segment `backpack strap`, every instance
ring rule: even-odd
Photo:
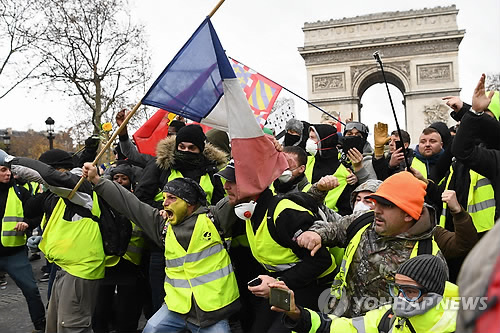
[[[419,240],[418,242],[418,246],[417,255],[428,254],[432,254],[432,238],[425,238],[427,239]]]
[[[223,245],[227,252],[228,250],[228,245],[225,239],[225,235],[223,230],[220,225],[215,219],[215,217],[210,209],[205,213],[207,217],[211,220],[213,224],[216,228],[218,232],[221,239]]]
[[[13,185],[13,188],[17,196],[21,202],[23,201],[22,198],[21,191],[19,187],[15,182]]]
[[[343,247],[347,247],[347,246],[352,239],[358,232],[361,229],[368,224],[372,223],[374,220],[374,211],[369,211],[366,213],[361,215],[352,222],[348,227],[346,231],[346,241]]]
[[[388,333],[390,329],[390,326],[391,320],[394,314],[393,313],[392,307],[388,309],[382,317],[377,328],[379,333]]]

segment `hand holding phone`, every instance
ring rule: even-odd
[[[396,150],[400,148],[403,148],[403,142],[400,140],[396,140],[395,142]]]
[[[254,287],[260,285],[262,282],[262,280],[258,277],[255,278],[251,280],[247,283],[249,285],[247,286]]]
[[[269,301],[270,305],[275,306],[286,311],[290,311],[291,303],[291,291],[289,290],[278,288],[270,288],[270,292]]]

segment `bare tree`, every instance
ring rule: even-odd
[[[500,90],[500,73],[491,73],[487,75],[485,84],[486,86],[486,90],[489,91],[496,90],[496,91]]]
[[[37,17],[35,9],[35,1],[31,0],[0,0],[0,99],[4,97],[16,87],[26,80],[34,76],[36,70],[43,61],[38,57],[34,56],[37,39],[41,32],[43,27],[37,22]]]
[[[41,8],[47,25],[40,50],[45,58],[47,65],[43,75],[52,83],[61,83],[56,87],[71,96],[79,96],[85,104],[85,109],[92,112],[93,133],[99,133],[103,115],[115,107],[118,101],[129,99],[134,103],[143,95],[143,85],[150,77],[150,59],[144,37],[144,27],[133,23],[125,0],[47,0],[41,2]]]

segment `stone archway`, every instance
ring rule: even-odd
[[[387,12],[334,20],[304,23],[304,46],[298,49],[305,62],[307,71],[308,93],[310,101],[330,112],[340,112],[341,118],[346,119],[352,115],[355,120],[359,119],[360,99],[365,90],[374,84],[383,82],[381,71],[373,56],[374,51],[379,51],[383,61],[387,80],[402,91],[406,108],[407,130],[413,138],[417,138],[423,128],[432,122],[438,120],[452,123],[448,114],[449,109],[440,99],[447,95],[459,95],[458,58],[458,48],[466,30],[459,30],[456,21],[458,10],[453,6],[398,12]],[[322,113],[316,109],[309,107],[309,118],[311,122],[319,122]]]

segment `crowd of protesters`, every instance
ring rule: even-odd
[[[497,328],[498,303],[492,302],[500,294],[488,287],[500,281],[498,228],[494,223],[500,216],[500,93],[484,91],[484,74],[476,87],[471,106],[455,96],[443,97],[456,124],[434,123],[422,130],[416,145],[411,145],[411,137],[405,130],[389,132],[387,124],[375,124],[373,148],[367,140],[370,128],[360,122],[350,120],[339,134],[334,120],[325,117],[320,125],[294,119],[288,120],[282,145],[274,137],[268,137],[286,158],[289,168],[258,195],[240,198],[234,163],[227,133],[213,129],[204,134],[202,128],[179,119],[171,121],[167,137],[158,143],[155,156],[140,154],[124,127],[119,134],[116,161],[96,168],[92,163],[97,153],[99,139],[89,138],[83,151],[73,154],[55,148],[44,153],[37,160],[0,153],[0,215],[1,219],[0,272],[7,272],[24,294],[35,332],[138,332],[141,315],[148,320],[142,332],[482,332]],[[49,303],[44,307],[28,258],[27,246],[42,251],[48,263]],[[477,307],[463,308],[465,297],[484,297]],[[116,115],[117,126],[124,122],[125,110]],[[69,194],[82,177],[86,178],[74,195]],[[39,234],[30,237],[29,231],[38,228]]]

